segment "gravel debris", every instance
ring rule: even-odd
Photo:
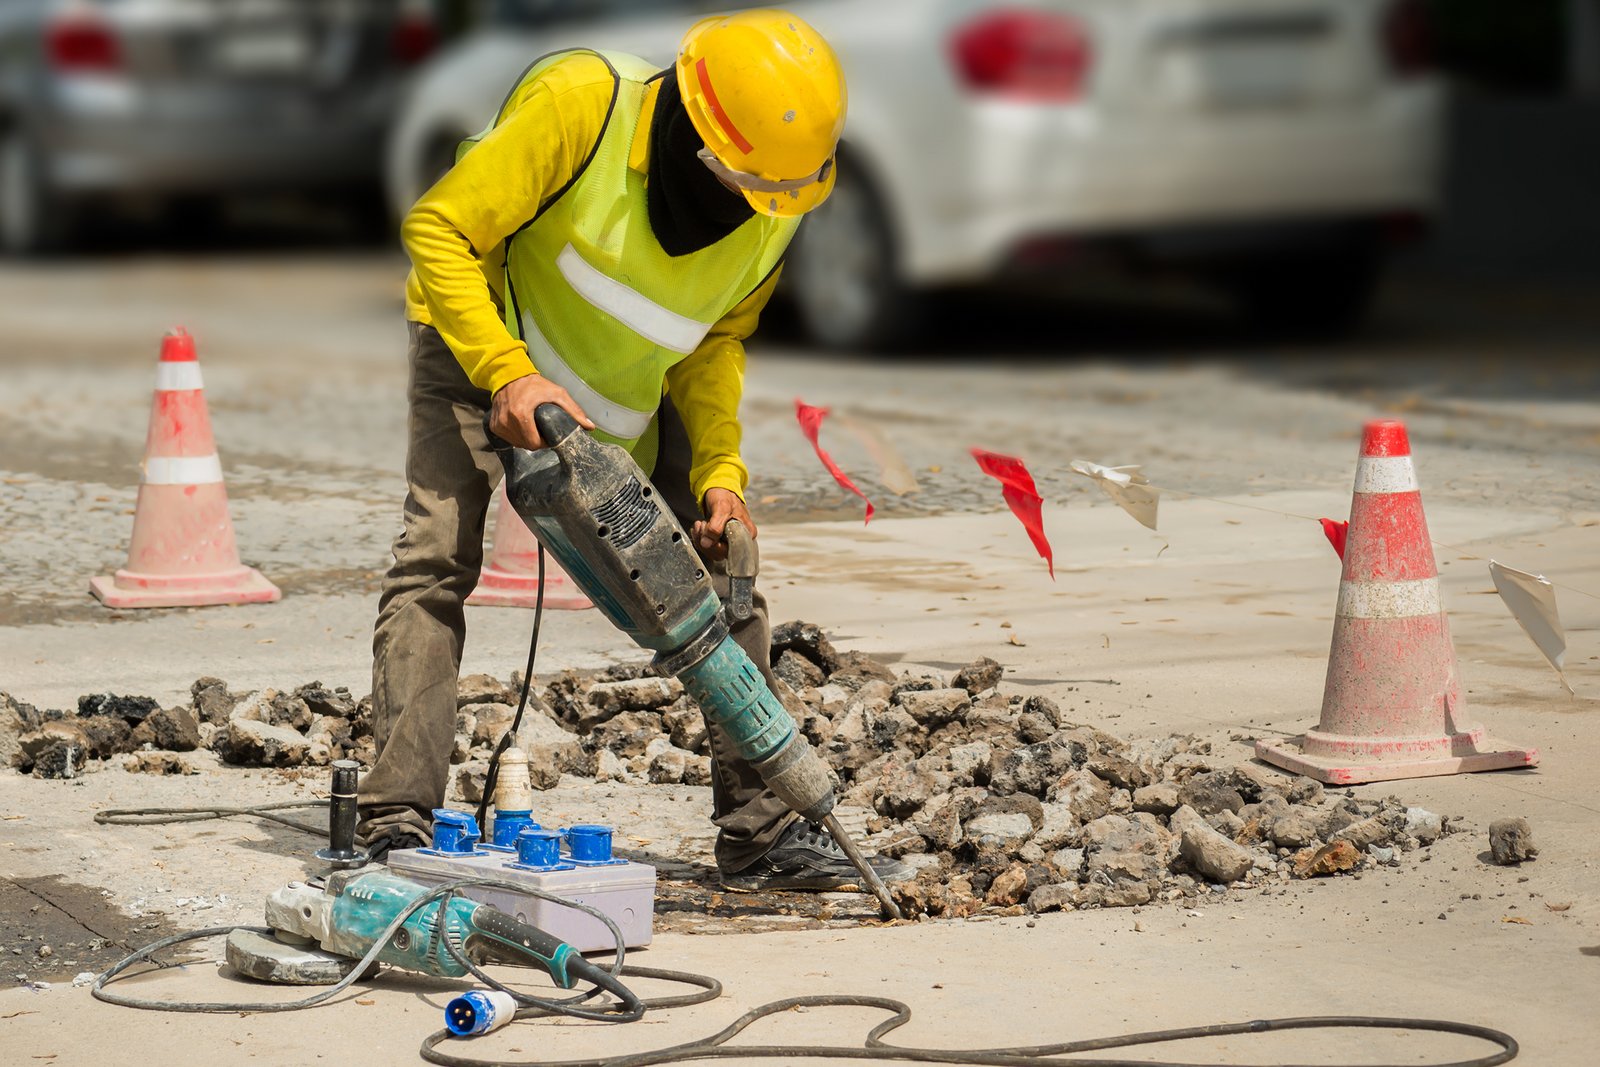
[[[902,859],[914,875],[890,888],[908,918],[1013,914],[1214,898],[1231,887],[1264,889],[1290,881],[1398,865],[1400,855],[1432,844],[1453,829],[1444,817],[1389,797],[1379,801],[1326,793],[1317,782],[1214,754],[1210,742],[1189,735],[1127,741],[1074,718],[1052,699],[1008,692],[1001,664],[984,657],[949,674],[901,674],[859,652],[839,651],[819,626],[797,621],[775,627],[772,656],[801,729],[837,776],[840,809],[866,812],[863,848]],[[99,768],[114,756],[131,773],[196,773],[180,753],[209,748],[227,765],[318,768],[340,758],[372,765],[371,699],[311,682],[293,689],[232,693],[221,678],[196,679],[189,705],[164,709],[148,698],[99,694],[82,698],[76,713],[33,709],[0,693],[0,744],[20,771],[42,777],[71,777]],[[700,711],[676,680],[656,677],[644,663],[536,680],[516,743],[528,753],[532,787],[551,790],[565,777],[642,785],[709,785],[710,746]],[[522,679],[474,675],[460,679],[450,802],[477,804],[492,748],[512,723]],[[1489,833],[1497,862],[1520,862],[1538,854],[1525,820],[1501,820]]]

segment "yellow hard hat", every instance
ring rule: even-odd
[[[755,211],[774,216],[798,216],[823,203],[835,183],[834,156],[846,115],[846,86],[836,55],[819,33],[798,17],[780,10],[761,9],[708,18],[691,27],[683,39],[675,68],[679,89],[694,128],[708,147],[699,155],[716,174],[738,187]]]

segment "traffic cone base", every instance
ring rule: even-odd
[[[538,582],[537,573],[529,574],[513,572],[490,564],[483,567],[478,585],[465,601],[470,605],[500,607],[535,607],[537,600]],[[544,607],[561,610],[583,610],[593,606],[592,602],[580,592],[559,569],[551,558],[547,556]]]
[[[499,503],[496,515],[491,558],[481,569],[478,584],[466,600],[466,604],[478,606],[531,608],[537,606],[539,585],[538,570],[539,541],[510,504],[503,483],[496,493]],[[584,595],[550,555],[545,558],[544,607],[558,610],[585,610],[593,607],[592,601]]]
[[[1293,739],[1256,741],[1256,758],[1327,784],[1345,785],[1537,765],[1538,751],[1489,738],[1482,727],[1468,721],[1455,652],[1439,593],[1436,565],[1404,426],[1396,420],[1379,420],[1366,425],[1357,472],[1321,715],[1318,726]]]
[[[1439,747],[1439,738],[1367,738],[1375,752],[1387,750],[1390,757],[1362,762],[1347,755],[1318,755],[1310,751],[1321,740],[1314,730],[1294,739],[1255,742],[1255,755],[1263,761],[1328,785],[1345,786],[1405,779],[1537,766],[1539,757],[1537,749],[1526,749],[1485,736],[1481,727],[1471,733],[1443,738],[1452,754],[1421,759],[1407,754],[1408,749],[1433,749]]]
[[[213,574],[173,576],[142,574],[120,569],[110,576],[100,576],[90,579],[91,592],[109,608],[183,607],[275,602],[281,599],[281,591],[255,569],[242,565],[230,571]]]

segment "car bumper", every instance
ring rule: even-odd
[[[157,92],[123,82],[69,86],[57,95],[51,113],[39,126],[51,186],[64,194],[217,193],[271,189],[299,189],[376,181],[381,171],[382,138],[388,112],[383,99],[331,102],[310,99],[233,96],[227,93]]]
[[[1018,251],[1043,236],[1154,233],[1184,228],[1263,224],[1279,220],[1333,220],[1431,214],[1436,204],[1442,137],[1442,101],[1438,87],[1424,84],[1392,92],[1358,109],[1302,115],[1197,116],[1182,120],[1098,115],[1088,109],[1060,109],[1046,114],[1037,106],[984,102],[973,105],[966,116],[971,132],[953,166],[965,168],[965,180],[946,184],[947,196],[928,200],[922,218],[901,225],[906,277],[922,285],[981,281],[1016,263]]]

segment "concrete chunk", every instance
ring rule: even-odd
[[[309,751],[309,741],[294,729],[249,719],[233,718],[228,723],[225,753],[226,762],[236,765],[282,767],[298,766],[305,762]]]
[[[1253,867],[1253,856],[1249,850],[1212,829],[1196,811],[1186,805],[1175,812],[1171,820],[1171,829],[1181,837],[1180,853],[1194,870],[1211,881],[1225,884],[1241,880]]]
[[[1489,827],[1489,839],[1492,856],[1498,865],[1514,865],[1537,857],[1539,850],[1534,842],[1531,826],[1524,817],[1498,819]]]
[[[903,690],[898,692],[896,699],[917,724],[932,729],[947,723],[961,719],[971,703],[971,696],[965,688],[943,688],[919,691]]]
[[[970,694],[975,695],[998,686],[1004,674],[1004,667],[990,657],[982,657],[958,670],[952,681],[952,686],[966,691]]]

